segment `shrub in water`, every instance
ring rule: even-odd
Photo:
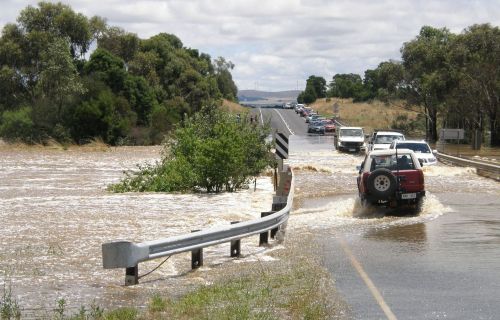
[[[234,191],[247,185],[250,178],[257,175],[268,166],[272,164],[272,158],[269,153],[271,145],[265,141],[269,133],[269,126],[261,127],[245,118],[241,119],[231,114],[216,108],[204,108],[175,129],[165,143],[161,161],[153,165],[140,166],[137,172],[129,173],[120,183],[110,186],[110,190],[117,192],[138,191],[159,191],[163,192],[182,191],[202,191],[211,192]]]

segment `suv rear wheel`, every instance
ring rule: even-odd
[[[397,186],[397,182],[395,177],[390,170],[384,168],[380,168],[373,171],[369,176],[367,182],[367,187],[371,194],[376,198],[382,200],[386,199],[392,195],[393,195],[396,190]]]

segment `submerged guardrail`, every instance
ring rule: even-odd
[[[133,285],[139,283],[138,264],[141,262],[190,251],[192,252],[192,258],[191,265],[193,269],[203,265],[203,248],[227,242],[231,242],[230,257],[240,257],[240,239],[255,235],[260,234],[259,246],[268,243],[269,233],[273,239],[280,228],[284,229],[293,203],[294,185],[293,173],[290,167],[283,166],[281,161],[276,190],[276,194],[273,198],[272,211],[261,213],[261,218],[249,221],[239,222],[233,222],[229,225],[224,227],[216,227],[187,234],[139,243],[135,243],[128,241],[115,241],[102,244],[103,267],[107,269],[118,268],[125,268],[125,285]]]
[[[492,164],[471,160],[449,155],[442,153],[438,153],[437,158],[442,162],[448,163],[464,167],[472,167],[476,168],[478,174],[490,178],[500,181],[500,166],[498,165]]]

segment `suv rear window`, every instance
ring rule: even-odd
[[[402,149],[404,148],[413,150],[414,152],[427,153],[431,153],[431,151],[426,143],[410,143],[406,142],[404,143],[397,143],[397,148]]]
[[[404,138],[400,135],[377,135],[375,141],[376,144],[389,144],[393,142],[391,141],[398,140],[404,140]]]
[[[360,129],[340,129],[340,135],[343,136],[361,137],[363,137],[363,131]]]
[[[380,168],[384,168],[393,171],[398,170],[396,169],[403,170],[407,170],[416,169],[411,156],[406,154],[402,154],[397,156],[397,163],[396,160],[396,155],[374,155],[370,156],[372,160],[371,163],[370,172]]]

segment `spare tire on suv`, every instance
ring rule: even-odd
[[[379,200],[384,200],[388,198],[394,194],[397,188],[397,180],[393,173],[389,170],[384,168],[380,168],[375,170],[368,176],[367,183],[367,187],[373,197]]]

